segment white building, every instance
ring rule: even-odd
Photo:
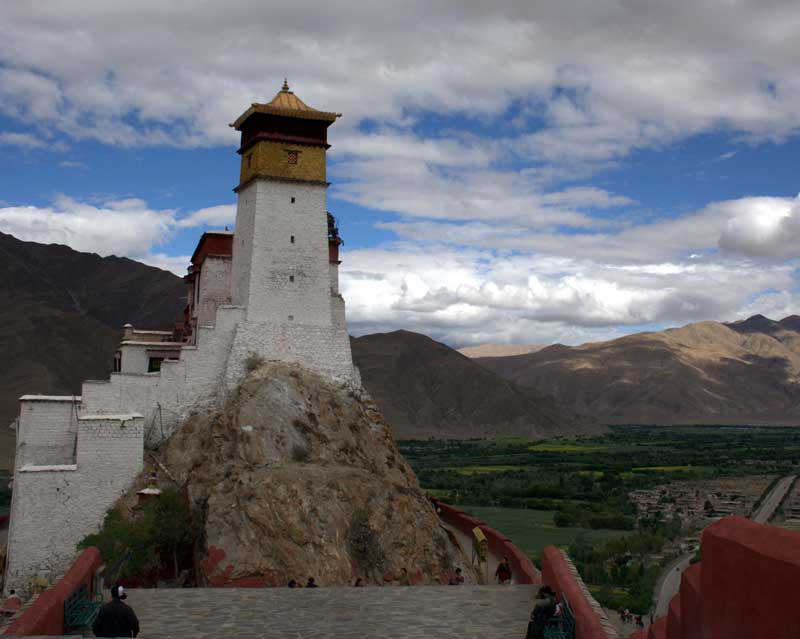
[[[353,363],[345,321],[345,306],[338,287],[338,232],[326,206],[326,167],[327,129],[340,115],[309,108],[285,85],[269,104],[253,104],[232,126],[242,133],[240,178],[235,232],[206,232],[197,245],[187,277],[188,299],[183,325],[171,331],[139,331],[126,324],[110,380],[84,382],[81,397],[23,396],[18,420],[14,482],[8,543],[6,587],[25,591],[33,576],[54,576],[72,560],[77,542],[100,526],[106,512],[142,470],[145,445],[165,438],[193,411],[217,408],[243,377],[249,365],[263,359],[295,362],[342,383],[360,386],[359,372]]]

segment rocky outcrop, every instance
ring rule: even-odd
[[[205,555],[200,563],[210,585],[285,585],[289,579],[303,580],[312,575],[323,585],[351,583],[358,575],[370,583],[439,583],[455,566],[467,563],[439,525],[434,509],[419,487],[411,468],[398,452],[389,427],[369,399],[359,391],[332,384],[300,367],[270,362],[251,372],[217,415],[193,415],[156,454],[174,480],[184,488],[197,516],[203,518]]]

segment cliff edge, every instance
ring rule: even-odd
[[[203,518],[205,541],[201,564],[205,579],[212,585],[284,585],[292,578],[300,580],[312,575],[323,585],[346,584],[361,576],[367,583],[440,583],[456,565],[467,569],[468,562],[440,526],[432,505],[421,490],[411,469],[398,451],[389,427],[367,395],[330,382],[297,366],[271,362],[252,370],[218,414],[191,416],[156,453],[171,476],[185,490],[195,515]]]

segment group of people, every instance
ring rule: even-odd
[[[294,579],[290,579],[288,583],[288,588],[304,588],[302,587],[310,588],[314,588],[318,587],[314,577],[308,577],[305,587],[300,583]]]
[[[640,614],[633,615],[628,608],[619,611],[619,616],[620,620],[624,623],[635,623],[636,626],[642,628],[645,626],[643,616]]]

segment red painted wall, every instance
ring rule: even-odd
[[[52,588],[46,591],[5,630],[3,634],[7,636],[54,635],[64,635],[64,600],[79,586],[85,584],[91,593],[93,582],[93,577],[101,562],[99,550],[93,546],[83,551],[62,579]]]
[[[439,515],[444,522],[471,537],[473,528],[479,527],[487,539],[489,550],[493,555],[500,557],[507,556],[511,566],[514,582],[522,584],[538,584],[543,582],[541,574],[532,563],[525,553],[519,550],[508,537],[490,527],[480,520],[468,515],[461,510],[434,498],[430,498],[436,508]]]
[[[771,639],[798,639],[800,632],[800,534],[769,526],[758,524],[741,517],[726,517],[713,524],[704,531],[702,539],[702,571],[701,576],[703,639],[748,639],[763,637]]]
[[[679,592],[681,612],[681,630],[680,639],[703,639],[701,601],[701,564],[697,563],[691,566],[684,571],[681,578],[681,583]]]
[[[542,557],[542,581],[553,589],[559,597],[564,593],[575,616],[576,623],[575,632],[575,639],[608,639],[599,618],[584,595],[561,551],[554,546],[549,546],[544,549]]]
[[[667,617],[662,617],[647,629],[647,639],[666,639],[667,635],[666,633]]]
[[[671,599],[668,609],[666,628],[666,639],[682,639],[682,615],[680,594],[678,593]]]

